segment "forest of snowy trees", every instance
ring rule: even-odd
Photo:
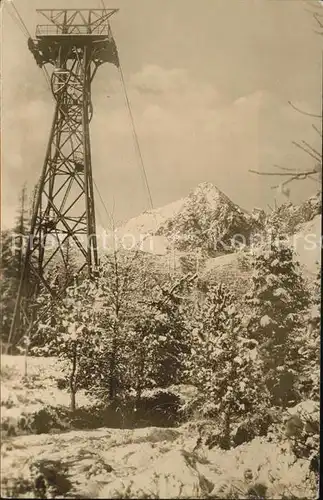
[[[246,294],[238,297],[226,285],[202,283],[195,273],[169,275],[155,270],[148,255],[138,251],[128,252],[117,251],[102,259],[98,275],[95,280],[75,276],[63,300],[54,300],[45,290],[37,299],[37,310],[41,320],[29,342],[30,355],[56,356],[65,361],[66,370],[65,375],[71,398],[71,411],[76,409],[78,389],[85,389],[105,402],[131,400],[137,406],[145,390],[159,388],[164,390],[175,384],[191,384],[198,389],[195,399],[186,410],[187,415],[197,412],[205,418],[215,418],[218,424],[218,435],[214,442],[227,449],[234,445],[242,428],[250,440],[257,432],[266,433],[272,421],[269,417],[273,409],[285,409],[307,399],[319,401],[319,275],[315,284],[306,281],[290,248],[276,230],[268,232],[266,240],[250,249],[246,257],[251,274],[250,287]],[[21,263],[21,254],[12,255],[8,249],[3,254],[3,296],[2,335],[6,334],[16,292]],[[21,209],[16,230],[18,234],[24,234],[26,221],[24,190],[21,199]],[[4,248],[11,235],[6,233],[3,237]],[[73,262],[71,257],[71,276]]]
[[[95,183],[97,193],[113,228],[111,233],[152,243],[149,250],[143,246],[99,248],[99,266],[91,271],[83,237],[98,230],[86,190],[87,232],[54,225],[59,219],[50,203],[47,210],[36,204],[37,185],[32,194],[22,187],[13,228],[1,230],[1,293],[0,316],[1,362],[1,498],[108,498],[313,499],[318,497],[320,458],[320,428],[321,272],[319,268],[321,200],[320,191],[296,206],[290,201],[292,181],[312,181],[319,190],[322,179],[322,115],[306,108],[315,92],[291,91],[305,87],[312,79],[299,51],[291,58],[291,29],[279,27],[281,21],[252,6],[252,17],[229,16],[226,26],[224,1],[216,16],[207,13],[210,35],[216,33],[216,43],[207,43],[201,53],[199,17],[192,8],[193,32],[184,13],[184,31],[176,21],[176,42],[179,49],[168,51],[175,60],[164,73],[165,58],[156,61],[172,37],[160,41],[157,52],[145,53],[145,47],[153,48],[150,30],[142,31],[142,61],[154,60],[154,65],[144,65],[141,74],[134,52],[131,56],[132,68],[126,80],[118,64],[138,157],[151,208],[118,229]],[[226,190],[231,182],[250,190],[240,202],[245,202],[253,185],[241,173],[245,169],[262,179],[272,179],[273,197],[266,198],[266,185],[259,183],[260,196],[252,198],[263,207],[245,211],[210,182],[202,182],[185,197],[154,210],[143,157],[159,171],[166,167],[164,190],[176,178],[178,190],[169,191],[170,198],[196,181],[212,177]],[[130,197],[133,186],[122,118],[118,119],[113,83],[102,95],[102,111],[111,96],[113,126],[100,114],[96,134],[118,150],[97,147],[95,162],[104,170],[109,157],[108,176],[118,171]],[[56,231],[59,250],[43,265],[41,250],[33,273],[25,272],[23,283],[33,292],[19,295],[27,239],[34,236],[41,247],[42,237],[30,234],[31,218],[44,228],[44,243]],[[73,166],[71,178],[88,169],[89,146],[82,138],[76,149],[72,137],[70,155],[60,146],[61,132],[56,132],[53,178],[60,173],[60,155]],[[69,67],[61,68],[63,57],[60,50],[50,86],[58,103],[57,116],[68,116],[66,109],[81,104],[58,97],[64,86],[77,87],[77,79],[63,77]],[[148,151],[142,156],[130,100],[134,105],[143,142],[158,147],[157,135],[172,132],[176,142],[162,136],[161,159]],[[317,34],[323,35],[322,2],[305,2],[305,6]],[[311,119],[317,142],[313,145],[301,123],[287,119],[291,111]],[[42,137],[38,123],[35,144],[18,150],[27,175],[35,168],[29,151]],[[21,310],[15,342],[10,334],[17,296],[24,296]],[[43,100],[38,96],[24,112],[29,121],[23,122],[18,105],[14,112],[23,127],[32,123],[29,115]],[[311,163],[295,160],[283,143],[285,139],[291,142]],[[82,126],[87,136],[86,105],[91,93],[82,89]],[[265,30],[257,28],[252,18],[250,31],[245,21],[260,14],[269,21]],[[125,31],[131,40],[133,26],[142,26],[131,13]],[[18,90],[22,94],[37,84],[21,69],[28,86]],[[12,128],[14,153],[21,140],[17,126]],[[193,79],[185,61],[198,57]],[[305,241],[302,258],[295,245],[298,236]],[[248,76],[240,88],[237,75],[242,74],[245,66]],[[309,60],[311,51],[302,37],[301,45]],[[106,202],[114,191],[113,182],[105,190]],[[227,61],[232,67],[231,81],[225,78]],[[275,61],[281,58],[279,77],[274,75]],[[23,26],[29,32],[15,6],[8,0]],[[75,63],[82,52],[78,47],[73,49]],[[187,145],[191,140],[197,149],[196,157]],[[243,27],[243,34],[234,40],[239,24]],[[214,71],[215,81],[202,80]],[[257,72],[250,71],[255,56]],[[287,166],[269,164],[287,160]],[[230,49],[222,62],[223,47]],[[162,177],[155,177],[155,192]],[[297,60],[296,73],[289,61]],[[220,59],[214,48],[217,44],[221,49]],[[291,137],[283,132],[289,123]],[[13,108],[21,101],[17,92]],[[160,34],[169,32],[164,23]],[[22,59],[11,57],[21,67]],[[288,71],[288,81],[283,80],[284,71]],[[74,111],[72,123],[79,123]],[[301,262],[305,254],[310,265]],[[27,35],[29,47],[35,44]],[[257,132],[253,140],[254,122]]]

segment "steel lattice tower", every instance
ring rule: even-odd
[[[67,243],[71,243],[78,254],[77,262],[78,269],[77,274],[84,272],[91,276],[98,265],[98,259],[89,126],[93,113],[91,98],[91,84],[99,66],[104,63],[111,63],[119,66],[117,50],[108,20],[118,9],[69,9],[59,10],[38,10],[37,12],[46,18],[48,24],[39,24],[36,29],[36,39],[28,39],[28,45],[39,67],[49,64],[53,66],[51,77],[51,90],[56,102],[52,126],[43,168],[37,188],[31,224],[30,237],[26,246],[25,257],[9,340],[11,343],[33,326],[34,314],[30,309],[31,299],[42,289],[46,289],[54,297],[58,294],[62,295],[69,283],[64,283],[60,287],[54,286],[50,278],[50,272],[59,261],[66,266],[66,257],[63,250]]]

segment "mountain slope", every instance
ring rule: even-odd
[[[207,262],[202,274],[216,280],[228,280],[233,283],[241,278],[241,285],[244,289],[248,284],[248,271],[241,268],[239,259],[235,251],[240,243],[248,243],[251,237],[256,234],[262,238],[272,229],[276,228],[288,238],[296,253],[296,257],[300,262],[307,274],[312,275],[316,274],[320,259],[321,211],[321,196],[319,192],[299,205],[288,203],[282,205],[267,216],[262,210],[255,210],[250,214],[239,207],[211,183],[201,183],[186,197],[160,208],[146,212],[129,220],[124,226],[117,229],[116,233],[122,248],[131,249],[137,248],[158,258],[159,265],[171,270],[191,267],[195,269],[197,260],[202,256]],[[186,265],[186,260],[193,261]],[[226,258],[227,253],[232,255]]]
[[[201,249],[210,256],[214,256],[232,251],[234,247],[231,240],[236,236],[238,241],[248,242],[253,231],[260,228],[260,222],[237,206],[223,193],[211,183],[202,183],[185,198],[155,210],[146,212],[138,217],[132,219],[121,228],[117,230],[118,238],[124,238],[130,235],[137,240],[149,234],[145,241],[145,252],[156,243],[159,249],[158,253],[167,253],[171,248],[180,251],[191,251]]]
[[[302,230],[302,225],[311,221],[317,216],[321,214],[321,193],[319,192],[299,205],[295,205],[291,202],[282,204],[267,217],[266,224],[278,229],[286,235],[292,235]]]
[[[153,210],[146,211],[136,217],[130,219],[125,225],[118,229],[121,235],[123,233],[140,234],[155,234],[162,225],[170,218],[178,214],[181,210],[185,202],[184,198]]]
[[[316,215],[313,219],[298,226],[298,231],[290,237],[290,241],[295,251],[295,258],[299,261],[305,272],[308,276],[316,277],[319,271],[321,262],[321,215]]]
[[[185,200],[181,210],[162,225],[158,231],[158,234],[166,236],[178,250],[189,250],[200,248],[208,252],[210,256],[215,255],[219,252],[225,253],[234,249],[231,239],[236,237],[239,242],[243,241],[248,242],[252,233],[256,229],[257,223],[253,218],[245,213],[236,205],[223,193],[210,183],[203,183],[198,186]]]

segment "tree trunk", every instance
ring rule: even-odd
[[[109,399],[111,400],[115,399],[116,395],[117,395],[116,384],[116,352],[117,348],[116,335],[114,334],[113,342],[112,345],[112,349],[110,365],[110,370],[109,391]]]
[[[224,428],[224,448],[228,450],[231,446],[231,424],[230,411],[231,410],[227,411],[225,415]]]
[[[76,394],[77,390],[76,385],[76,378],[77,358],[77,347],[76,342],[73,349],[72,369],[70,377],[70,407],[71,411],[74,412],[76,408]]]
[[[143,381],[145,365],[145,354],[144,350],[141,350],[140,355],[140,362],[139,366],[137,383],[136,394],[136,406],[138,406],[140,402],[143,386]]]
[[[72,389],[71,388],[70,399],[70,408],[72,412],[75,412],[76,408],[76,392]]]
[[[29,345],[27,344],[25,348],[24,361],[24,376],[26,380],[28,376],[28,351]]]
[[[110,385],[109,396],[112,401],[117,395],[117,380],[116,376],[117,352],[118,345],[117,342],[117,338],[119,331],[119,323],[120,301],[120,290],[119,269],[117,252],[114,247],[114,261],[115,283],[115,319],[113,329],[113,337],[111,358],[110,371]],[[114,220],[113,225],[114,227]]]

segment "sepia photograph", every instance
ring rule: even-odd
[[[320,497],[321,220],[323,96],[323,0],[0,0],[0,38],[1,294],[0,304],[1,386],[0,426],[1,444],[0,498],[61,499],[212,499],[315,500]]]

